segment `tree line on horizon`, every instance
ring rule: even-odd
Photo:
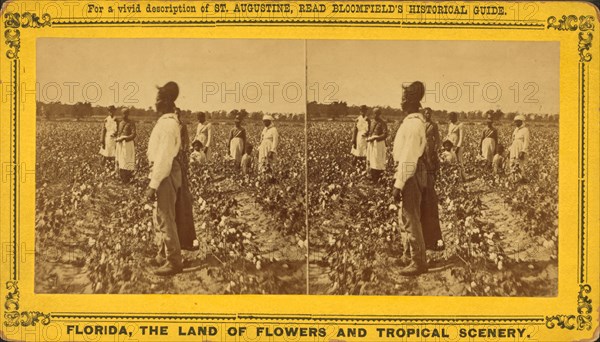
[[[70,118],[71,119],[82,120],[100,116],[104,117],[108,115],[108,106],[93,106],[88,102],[79,102],[72,104],[57,102],[47,103],[36,101],[37,118],[49,120]],[[295,113],[266,113],[262,111],[254,111],[250,112],[244,109],[234,109],[230,111],[222,110],[204,111],[208,120],[231,120],[238,116],[250,120],[261,120],[264,114],[270,114],[274,116],[276,120],[304,121],[306,115]],[[156,112],[153,107],[143,108],[139,108],[132,106],[116,106],[118,110],[129,109],[130,117],[137,119],[154,119],[156,116]],[[181,114],[184,119],[193,121],[200,112],[187,109],[181,109]]]
[[[360,114],[360,106],[354,105],[349,105],[344,101],[337,101],[326,104],[313,101],[308,103],[307,108],[307,116],[309,120],[313,119],[342,119],[348,117],[354,118]],[[506,120],[513,120],[514,117],[519,114],[525,115],[529,121],[558,121],[558,114],[521,113],[519,112],[505,112],[499,109],[490,109],[486,111],[456,111],[460,120],[483,120],[490,114],[495,121]],[[382,117],[389,119],[399,119],[406,115],[400,108],[394,108],[389,106],[379,107],[374,107],[368,106],[368,114],[372,114],[374,108],[380,108],[382,112]],[[449,110],[432,108],[432,117],[437,121],[448,121]]]

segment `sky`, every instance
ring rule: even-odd
[[[559,42],[445,41],[395,41],[319,40],[307,42],[307,70],[308,100],[322,102],[337,100],[357,105],[400,107],[403,84],[419,80],[426,85],[426,94],[422,104],[435,110],[462,111],[500,109],[506,112],[517,111],[524,113],[542,113],[557,114],[559,110]]]
[[[69,103],[89,101],[94,105],[134,106],[140,108],[147,108],[155,103],[156,87],[170,81],[176,81],[181,89],[176,105],[184,110],[203,111],[242,109],[276,113],[305,113],[305,42],[301,40],[230,40],[208,39],[92,39],[41,38],[37,42],[37,64],[38,100],[45,102],[58,101]]]
[[[307,100],[320,102],[345,101],[351,105],[359,105],[400,107],[402,85],[417,80],[424,82],[427,90],[422,106],[451,111],[494,110],[557,114],[559,109],[559,42],[457,41],[386,41],[348,40],[287,40],[163,39],[90,39],[41,38],[37,42],[37,60],[38,100],[68,103],[89,101],[96,105],[134,106],[144,108],[155,105],[156,87],[172,80],[180,85],[179,108],[195,111],[245,109],[249,111],[305,113]]]

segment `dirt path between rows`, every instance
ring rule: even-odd
[[[273,284],[280,290],[276,293],[304,293],[304,284],[298,284],[297,279],[305,279],[306,252],[302,247],[298,246],[297,241],[293,236],[283,236],[277,228],[277,222],[256,203],[252,194],[246,191],[237,189],[235,184],[230,179],[224,179],[219,186],[234,197],[238,204],[238,217],[234,220],[248,224],[251,232],[256,238],[253,240],[257,247],[264,262],[259,270],[251,264],[246,264],[244,268],[252,270],[246,274],[270,278]],[[173,277],[172,283],[173,289],[168,292],[181,293],[223,293],[227,285],[211,275],[224,266],[223,262],[210,253],[207,254],[204,248],[198,252],[186,253],[186,257],[196,259],[191,262],[190,269],[179,275]],[[197,231],[200,245],[207,244],[206,235]],[[197,216],[200,223],[203,218]]]

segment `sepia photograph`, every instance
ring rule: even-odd
[[[37,41],[37,81],[35,267],[35,293],[216,294],[305,294],[307,290],[307,249],[305,173],[305,44],[303,40],[174,39],[91,39],[41,38]]]
[[[597,8],[585,2],[417,2],[303,1],[151,1],[141,2],[13,0],[2,3],[0,58],[0,159],[3,167],[0,188],[0,299],[0,341],[30,341],[303,341],[593,341],[598,330],[600,247],[600,124],[600,40]]]
[[[558,295],[558,242],[559,44],[551,42],[469,41],[390,41],[314,40],[307,42],[307,88],[319,90],[308,94],[307,104],[309,259],[310,294],[338,295],[485,296],[549,297]]]

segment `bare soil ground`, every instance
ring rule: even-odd
[[[92,285],[85,265],[87,240],[96,235],[96,230],[103,229],[102,223],[111,207],[110,203],[115,203],[122,194],[123,186],[115,179],[110,179],[103,186],[105,191],[97,193],[81,216],[74,218],[65,224],[63,229],[55,237],[36,240],[36,293],[92,293]],[[239,188],[230,179],[222,179],[220,186],[239,202],[239,221],[246,222],[257,237],[254,241],[261,253],[262,258],[266,260],[263,267],[258,271],[251,263],[244,268],[253,270],[254,275],[267,278],[279,289],[278,293],[305,293],[306,284],[302,280],[306,279],[306,250],[298,245],[293,236],[285,236],[273,227],[278,223],[256,203],[252,194]],[[121,289],[120,293],[169,293],[212,294],[224,293],[229,284],[219,275],[225,263],[207,251],[206,232],[201,231],[202,215],[195,214],[197,234],[201,248],[197,251],[183,251],[185,262],[184,272],[172,277],[160,277],[153,274],[154,268],[141,259],[139,265],[143,271],[144,276],[135,283],[128,284]],[[57,183],[54,191],[60,191],[66,187]],[[145,242],[152,251],[156,248],[151,242]]]
[[[494,223],[496,231],[501,235],[501,246],[509,257],[508,266],[503,272],[512,274],[520,284],[514,295],[519,296],[556,296],[558,288],[558,272],[555,246],[542,246],[542,240],[527,234],[523,227],[523,223],[497,193],[484,186],[479,178],[465,184],[472,193],[478,193],[486,209],[481,213],[483,218]],[[402,276],[399,272],[404,266],[397,255],[379,256],[375,262],[374,277],[371,281],[362,282],[357,294],[376,295],[398,295],[457,296],[465,294],[465,287],[469,285],[457,280],[452,271],[464,267],[462,260],[446,256],[446,251],[428,251],[429,272],[415,277]],[[310,294],[329,294],[333,293],[332,283],[329,277],[330,269],[325,263],[310,262]],[[331,220],[340,226],[353,226],[351,213],[353,206],[341,204]],[[360,197],[359,193],[365,191],[366,186],[358,185],[351,190],[357,193],[347,194],[349,203],[355,202],[351,198]],[[311,260],[321,260],[325,252],[313,246],[311,253]],[[447,223],[441,222],[443,236],[447,236],[449,228]]]

